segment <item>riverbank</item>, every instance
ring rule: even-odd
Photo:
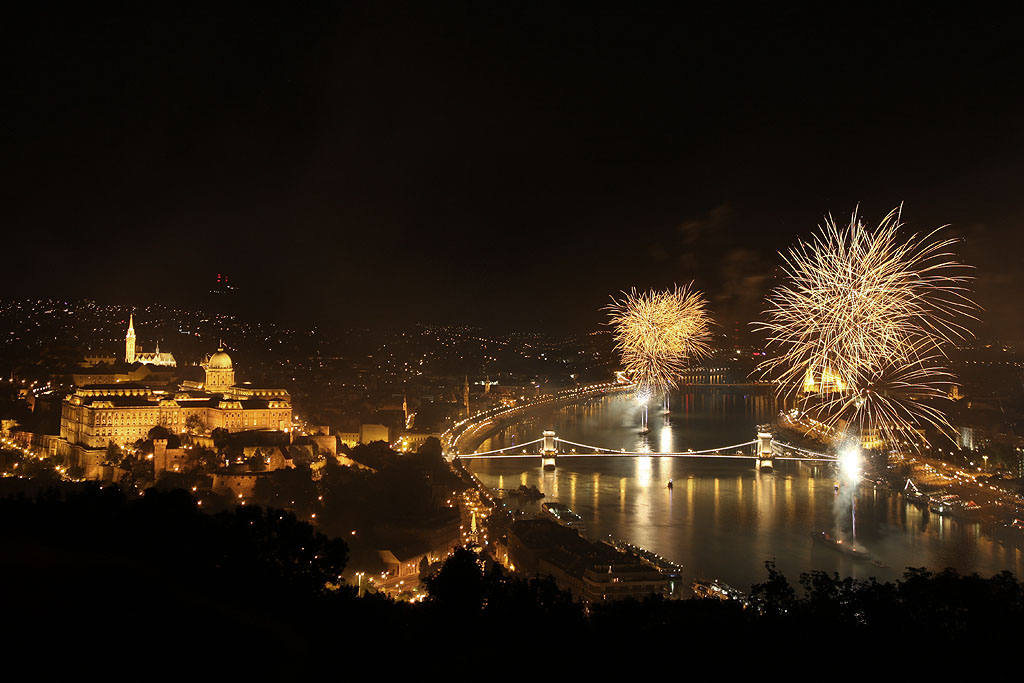
[[[488,438],[508,427],[516,424],[528,418],[556,412],[561,409],[574,404],[596,400],[632,389],[632,385],[626,385],[614,383],[605,383],[563,391],[559,393],[540,397],[527,403],[508,408],[486,411],[461,422],[443,436],[442,442],[449,456],[472,453]]]

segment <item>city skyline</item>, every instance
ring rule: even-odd
[[[1024,611],[1024,276],[1018,262],[1024,243],[1024,102],[1017,73],[1024,60],[1016,17],[1000,8],[880,4],[671,6],[385,2],[20,6],[5,15],[8,72],[3,290],[0,294],[0,568],[12,661],[83,673],[173,672],[251,680],[344,676],[351,661],[448,672],[510,661],[523,673],[562,658],[579,672],[670,643],[694,661],[732,663],[738,646],[753,657],[879,667],[893,651],[918,668],[945,650],[1012,665]]]

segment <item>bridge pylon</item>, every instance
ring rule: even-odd
[[[557,453],[556,440],[556,432],[552,430],[545,430],[543,433],[542,456],[542,468],[545,470],[555,470],[556,466],[556,457]]]
[[[757,467],[762,470],[772,471],[773,467],[774,455],[772,449],[772,435],[768,428],[759,428],[757,434],[756,449],[757,447]]]

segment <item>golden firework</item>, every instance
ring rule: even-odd
[[[612,303],[606,307],[610,315],[610,323],[614,328],[614,338],[625,369],[637,384],[641,393],[661,393],[673,385],[689,361],[707,356],[709,349],[711,321],[703,294],[688,285],[667,290],[638,293],[635,289],[622,293],[622,299],[612,298]]]
[[[842,420],[859,426],[862,435],[874,433],[891,445],[916,439],[916,433],[928,425],[949,436],[953,430],[937,405],[954,379],[947,366],[946,347],[970,334],[963,323],[977,308],[970,297],[971,276],[950,250],[956,240],[936,237],[941,228],[903,240],[899,236],[901,209],[890,212],[875,229],[866,228],[853,211],[849,224],[839,225],[829,217],[810,242],[800,242],[783,255],[785,282],[769,293],[764,322],[754,324],[766,333],[769,350],[776,352],[757,366],[762,375],[780,381],[780,393],[798,394],[807,412],[830,427]]]

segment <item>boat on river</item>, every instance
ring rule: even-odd
[[[930,499],[928,506],[928,510],[933,513],[941,515],[952,515],[955,511],[965,509],[957,494],[948,494],[950,495],[934,496]]]
[[[656,570],[662,574],[678,577],[682,570],[682,566],[645,548],[608,536],[602,542],[618,551],[634,556],[644,564]]]
[[[838,539],[832,536],[829,532],[822,531],[820,532],[812,532],[811,536],[815,541],[823,544],[845,555],[854,559],[868,561],[874,561],[873,557],[867,550],[862,547],[858,547],[852,543],[847,543],[842,539]]]
[[[567,506],[556,501],[542,503],[541,508],[545,515],[560,525],[573,529],[582,537],[586,537],[586,527],[582,518]]]
[[[545,493],[541,492],[535,485],[528,486],[522,485],[514,489],[501,489],[505,494],[512,497],[524,498],[530,500],[537,500],[545,497]]]
[[[721,581],[717,580],[695,579],[691,585],[694,595],[698,598],[706,598],[719,599],[725,601],[734,600],[740,602],[745,607],[749,605],[748,597],[741,591],[736,589]]]

